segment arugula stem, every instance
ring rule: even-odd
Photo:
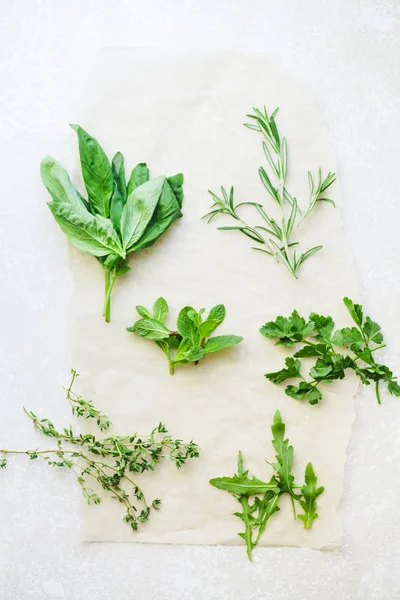
[[[116,276],[114,267],[112,270],[106,269],[105,272],[105,297],[103,311],[103,315],[106,322],[110,322],[111,310],[111,295],[113,287],[115,282]]]

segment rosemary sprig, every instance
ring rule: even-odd
[[[210,210],[204,217],[208,223],[219,214],[227,214],[239,223],[233,226],[218,227],[219,230],[237,230],[241,232],[259,245],[251,248],[273,256],[278,262],[282,262],[292,275],[297,278],[298,269],[305,260],[320,250],[323,246],[319,245],[297,255],[295,246],[299,243],[291,241],[293,235],[300,224],[314,209],[317,203],[322,201],[334,204],[331,199],[324,197],[324,193],[336,180],[335,174],[330,172],[323,180],[321,167],[316,180],[308,170],[309,190],[309,199],[307,208],[302,211],[296,198],[290,194],[286,187],[288,155],[286,138],[280,136],[275,119],[278,108],[269,117],[265,105],[263,110],[253,108],[254,114],[247,115],[251,122],[245,123],[245,127],[263,134],[263,151],[269,166],[269,174],[262,165],[258,170],[259,176],[265,188],[269,195],[280,210],[280,223],[267,214],[262,204],[248,201],[234,204],[234,187],[230,188],[229,195],[223,186],[221,186],[221,197],[209,190],[214,202]],[[238,209],[245,205],[254,206],[262,220],[262,225],[249,226],[238,214]]]
[[[135,532],[140,524],[148,520],[152,509],[159,509],[161,502],[159,498],[148,502],[143,491],[131,474],[154,470],[162,459],[170,459],[179,469],[190,458],[199,457],[199,447],[192,441],[186,443],[169,435],[165,426],[162,422],[145,437],[136,433],[124,436],[116,435],[100,438],[91,433],[75,433],[71,426],[58,430],[48,418],[41,419],[33,412],[24,408],[25,414],[32,420],[34,428],[45,436],[53,438],[57,441],[57,448],[21,450],[0,449],[0,468],[7,467],[7,456],[11,454],[26,454],[31,460],[41,459],[51,466],[68,468],[73,472],[85,498],[89,504],[99,504],[102,499],[90,486],[90,482],[97,482],[103,490],[124,505],[125,513],[123,518]],[[91,401],[87,401],[73,392],[72,387],[78,375],[73,369],[70,385],[66,389],[66,398],[72,407],[72,413],[79,417],[95,419],[98,427],[102,431],[109,429],[112,425],[107,416],[97,410]]]

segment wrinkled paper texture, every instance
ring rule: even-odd
[[[276,124],[288,141],[289,190],[304,208],[308,199],[307,171],[335,171],[335,162],[315,107],[305,91],[273,61],[263,56],[215,53],[210,55],[146,49],[114,49],[101,52],[84,96],[79,123],[99,140],[109,157],[119,150],[125,155],[127,175],[137,162],[147,162],[152,176],[185,173],[183,215],[154,246],[131,257],[131,272],[117,279],[112,298],[112,319],[109,325],[101,317],[104,286],[102,270],[94,258],[74,250],[70,253],[76,288],[71,306],[70,364],[81,373],[78,389],[111,417],[115,433],[148,432],[162,420],[174,437],[195,441],[201,446],[201,458],[190,460],[180,471],[171,463],[163,462],[154,473],[146,473],[137,478],[149,501],[160,496],[163,505],[135,535],[122,520],[123,507],[113,499],[85,509],[84,540],[200,544],[244,544],[237,534],[244,524],[231,514],[240,508],[233,497],[208,485],[209,478],[236,473],[238,449],[243,451],[246,467],[259,478],[268,480],[272,471],[265,461],[274,459],[270,427],[276,408],[280,410],[295,450],[294,471],[298,482],[303,482],[305,465],[311,460],[325,493],[319,498],[319,517],[309,532],[303,529],[302,521],[293,519],[290,504],[285,497],[260,541],[260,545],[288,545],[327,549],[338,548],[341,535],[340,518],[337,512],[343,490],[344,465],[354,412],[355,379],[350,376],[325,389],[323,403],[314,407],[287,397],[282,386],[273,385],[262,375],[282,367],[287,352],[259,334],[260,325],[280,315],[288,315],[295,308],[305,317],[312,311],[333,316],[340,327],[350,322],[341,298],[346,295],[358,299],[358,290],[354,268],[341,235],[339,188],[336,182],[329,194],[339,205],[338,209],[322,202],[302,225],[296,237],[304,250],[322,242],[325,247],[302,266],[297,282],[282,265],[263,253],[251,250],[252,241],[237,232],[217,231],[217,226],[234,224],[228,217],[219,216],[209,225],[200,219],[212,203],[207,191],[235,185],[235,200],[264,202],[269,214],[276,210],[257,176],[258,166],[266,166],[261,135],[242,126],[246,113],[265,104],[270,112],[280,106]],[[216,334],[241,334],[245,340],[234,348],[205,357],[198,365],[177,366],[175,376],[170,377],[166,358],[156,344],[125,331],[138,317],[134,308],[138,303],[149,308],[158,296],[165,296],[171,309],[167,322],[173,328],[178,311],[186,305],[209,308],[218,303],[226,304],[227,318]],[[260,221],[254,209],[245,206],[243,213],[252,225]],[[75,182],[80,180],[78,160],[73,174]]]

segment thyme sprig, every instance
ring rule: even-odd
[[[68,468],[73,472],[85,498],[89,504],[99,504],[103,499],[91,486],[90,482],[99,484],[103,490],[124,505],[125,513],[123,519],[135,532],[140,524],[148,520],[152,509],[159,509],[162,500],[158,498],[148,502],[143,491],[131,473],[140,474],[146,471],[153,471],[163,459],[170,459],[179,469],[190,458],[199,457],[199,447],[192,441],[186,443],[170,435],[162,422],[146,436],[136,433],[129,435],[116,435],[100,438],[91,433],[76,433],[71,426],[58,430],[48,418],[40,418],[33,412],[24,408],[24,412],[31,420],[35,429],[45,436],[53,438],[57,441],[57,448],[21,450],[0,449],[0,468],[7,467],[7,456],[11,454],[26,454],[31,460],[41,459],[51,466]],[[100,431],[108,430],[112,425],[107,416],[96,409],[92,401],[85,400],[74,392],[72,387],[78,375],[73,369],[70,385],[65,389],[67,401],[72,405],[72,413],[78,417],[95,419]]]
[[[250,201],[234,204],[234,187],[232,186],[229,193],[221,185],[221,197],[209,190],[214,202],[210,210],[204,217],[208,223],[219,214],[227,214],[239,223],[238,225],[218,227],[219,230],[237,230],[241,232],[259,245],[251,248],[273,256],[278,262],[282,262],[292,275],[297,278],[298,269],[305,260],[320,250],[323,246],[319,245],[297,255],[296,248],[298,242],[291,241],[293,235],[300,224],[314,209],[318,202],[328,202],[335,206],[332,200],[324,196],[324,192],[336,181],[336,175],[330,172],[324,179],[320,167],[316,180],[308,170],[309,192],[308,206],[302,211],[296,198],[290,194],[286,187],[288,155],[286,138],[280,136],[275,119],[279,109],[276,109],[269,117],[265,105],[263,110],[253,107],[254,113],[246,115],[252,122],[245,123],[245,127],[263,134],[263,150],[269,166],[270,173],[261,165],[258,170],[259,176],[267,192],[274,202],[280,208],[280,224],[272,217],[267,214],[262,204]],[[238,212],[239,208],[246,205],[254,206],[262,220],[262,225],[249,226],[241,217]]]

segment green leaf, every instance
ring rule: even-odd
[[[215,306],[211,309],[209,314],[206,320],[201,324],[199,328],[200,334],[203,339],[208,337],[224,320],[226,315],[226,310],[224,305],[220,304]]]
[[[84,211],[84,206],[79,193],[75,189],[66,170],[54,159],[47,155],[41,162],[40,170],[41,174],[41,178],[43,183],[49,192],[54,202],[59,203],[71,204],[78,211]]]
[[[139,163],[132,171],[128,184],[127,189],[127,194],[128,196],[138,187],[149,180],[149,170],[147,167],[146,163]]]
[[[191,340],[192,346],[198,346],[200,342],[200,335],[198,329],[193,321],[188,317],[188,312],[195,310],[191,307],[186,305],[180,312],[178,316],[177,323],[177,327],[179,332],[183,338],[188,338]]]
[[[358,304],[354,304],[352,300],[347,297],[346,296],[343,300],[343,301],[355,323],[361,328],[362,328],[363,318],[363,313],[362,306]]]
[[[325,491],[323,486],[317,488],[317,479],[312,464],[308,462],[305,472],[305,483],[301,489],[302,497],[299,502],[304,512],[297,515],[303,522],[305,530],[311,528],[314,520],[318,518],[316,499]]]
[[[314,387],[309,393],[307,397],[310,404],[313,405],[317,404],[322,398],[322,394],[318,388]]]
[[[278,316],[275,321],[268,322],[263,326],[261,327],[260,331],[265,337],[272,338],[279,337],[279,345],[291,346],[309,336],[314,332],[314,323],[311,321],[306,323],[305,319],[301,317],[295,309],[290,317],[286,318],[287,317]]]
[[[179,208],[182,208],[183,200],[184,196],[183,187],[184,177],[182,173],[177,174],[167,178],[168,183],[172,190],[179,206]]]
[[[400,397],[400,386],[397,381],[393,380],[390,380],[388,384],[388,390],[390,394],[396,396],[396,397]]]
[[[330,374],[332,370],[332,366],[326,365],[322,360],[320,365],[318,360],[317,359],[316,366],[311,368],[309,373],[312,378],[316,380],[326,379],[326,376]]]
[[[152,316],[151,313],[143,306],[139,305],[137,305],[136,308],[137,313],[142,317],[145,318],[150,318],[151,320]]]
[[[293,487],[294,477],[291,471],[293,460],[293,447],[289,445],[288,439],[284,440],[285,432],[285,425],[282,420],[279,410],[277,410],[274,416],[274,420],[271,429],[273,436],[272,443],[276,452],[276,456],[275,457],[277,462],[272,464],[273,467],[277,474],[282,491],[288,492],[291,495],[293,495]]]
[[[156,341],[165,339],[169,337],[170,332],[164,325],[153,319],[146,318],[142,318],[135,323],[133,327],[127,329],[128,331],[132,331],[136,333],[142,337]]]
[[[153,308],[153,313],[154,319],[162,323],[164,323],[169,311],[168,305],[165,299],[161,297],[155,301]]]
[[[363,334],[367,337],[368,341],[371,341],[377,344],[381,344],[383,341],[383,336],[381,332],[381,329],[379,324],[371,320],[369,316],[367,316],[364,323],[363,328]]]
[[[108,255],[111,252],[118,254],[124,259],[125,253],[121,246],[119,239],[109,220],[96,217],[82,209],[78,209],[72,204],[70,204],[54,201],[47,204],[61,229],[67,236],[73,245],[82,250],[94,256],[100,257]]]
[[[326,354],[327,349],[325,344],[315,344],[311,345],[307,345],[297,351],[294,355],[295,358],[303,358],[323,356]]]
[[[187,352],[186,357],[187,362],[196,362],[200,360],[205,356],[205,352],[203,348],[199,347],[193,347]]]
[[[176,220],[182,216],[181,206],[171,187],[167,181],[165,181],[158,203],[152,217],[139,241],[132,245],[131,250],[138,251],[153,245],[157,240],[172,224]]]
[[[113,158],[111,163],[113,178],[123,202],[125,204],[127,197],[127,189],[125,177],[124,158],[121,152],[117,152]]]
[[[354,345],[361,347],[364,343],[362,335],[358,329],[354,327],[350,328],[347,327],[336,331],[332,339],[332,344],[337,345],[335,346],[343,347],[349,344]]]
[[[164,177],[158,177],[145,183],[138,187],[129,195],[123,210],[121,218],[121,235],[124,248],[130,251],[135,243],[139,241],[145,230],[155,210],[165,179]]]
[[[304,400],[312,389],[312,383],[305,382],[301,381],[299,385],[300,386],[288,385],[285,390],[286,395],[293,398],[297,400]]]
[[[311,313],[309,317],[310,321],[314,324],[314,327],[318,334],[318,338],[323,340],[330,341],[332,332],[334,327],[334,322],[331,316],[326,317],[315,313]]]
[[[114,184],[114,190],[111,198],[110,205],[110,219],[116,232],[120,233],[120,225],[121,217],[124,205],[124,201],[122,196],[116,184]]]
[[[204,349],[206,353],[210,353],[222,350],[239,343],[243,340],[243,338],[235,335],[223,335],[219,336],[216,336],[209,339],[206,343]]]
[[[286,368],[279,370],[281,371],[266,373],[265,377],[275,384],[279,384],[288,379],[301,377],[299,370],[301,365],[300,360],[295,359],[291,357],[287,357],[285,360]]]
[[[113,192],[114,182],[111,166],[107,157],[104,151],[96,139],[91,136],[82,128],[78,125],[70,125],[76,131],[78,136],[82,173],[90,202],[97,213],[104,217],[108,217],[110,213],[110,200]]]
[[[210,484],[218,489],[226,491],[232,494],[235,494],[243,496],[250,496],[264,493],[269,490],[279,493],[279,489],[276,484],[264,482],[255,477],[249,478],[246,471],[246,474],[239,475],[235,475],[232,477],[224,477],[211,479]]]
[[[251,562],[252,558],[252,551],[255,546],[252,539],[252,510],[249,504],[249,500],[246,496],[242,496],[238,499],[242,507],[242,513],[235,512],[234,515],[240,518],[244,522],[245,526],[245,532],[237,534],[246,542],[246,548],[248,557]]]

